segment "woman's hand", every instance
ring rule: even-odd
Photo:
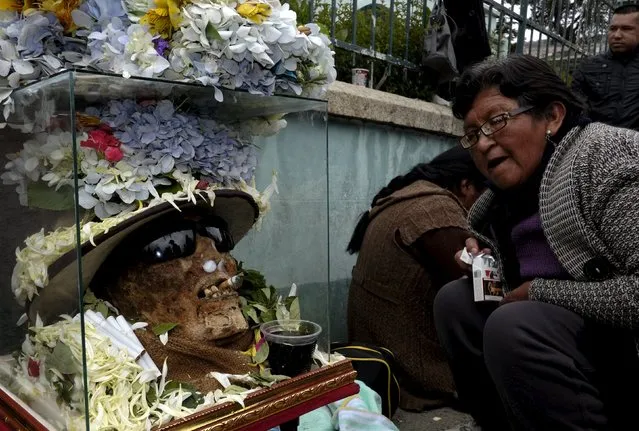
[[[473,237],[466,239],[465,243],[465,247],[468,253],[474,256],[480,252],[479,244],[477,240]],[[455,260],[462,270],[466,272],[471,272],[471,265],[466,263],[461,260],[461,255],[464,250],[459,250],[455,255]],[[480,251],[485,254],[491,254],[491,249],[485,248]]]
[[[529,299],[529,290],[532,282],[526,282],[521,285],[515,289],[506,294],[499,304],[500,306],[511,302],[520,301],[524,301]]]

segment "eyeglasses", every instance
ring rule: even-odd
[[[148,263],[159,263],[192,255],[196,249],[196,234],[210,238],[213,242],[218,252],[224,253],[233,249],[234,241],[228,230],[226,222],[218,217],[209,217],[197,222],[190,220],[177,220],[165,221],[160,225],[154,226],[135,239],[136,244],[141,246],[136,254],[140,259]]]
[[[480,133],[485,136],[489,136],[506,127],[508,120],[516,116],[532,110],[533,106],[527,106],[525,107],[521,107],[510,112],[501,114],[491,118],[484,123],[476,130],[468,133],[461,138],[460,141],[461,146],[465,149],[469,149],[479,142]]]

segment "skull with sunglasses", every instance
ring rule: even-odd
[[[241,311],[237,289],[241,286],[242,275],[238,273],[237,261],[228,253],[234,248],[234,242],[225,221],[217,216],[188,212],[171,215],[149,223],[129,237],[118,248],[96,277],[99,281],[96,294],[106,297],[128,318],[142,320],[154,325],[170,322],[177,323],[175,334],[192,341],[205,342],[225,339],[247,331],[248,325]]]

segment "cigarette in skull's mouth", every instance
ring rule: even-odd
[[[235,290],[239,288],[241,285],[243,280],[243,276],[240,274],[238,274],[226,280],[220,284],[218,286],[219,289],[223,290],[227,289],[231,289]]]

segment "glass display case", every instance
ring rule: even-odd
[[[0,132],[0,168],[2,209],[0,283],[0,410],[10,425],[36,429],[217,429],[272,426],[357,391],[351,366],[321,353],[329,352],[327,161],[327,102],[292,96],[263,96],[240,91],[224,91],[192,84],[73,70],[59,73],[12,92],[15,109]],[[322,326],[311,370],[289,379],[269,373],[269,345],[258,328],[263,321],[308,319]]]

